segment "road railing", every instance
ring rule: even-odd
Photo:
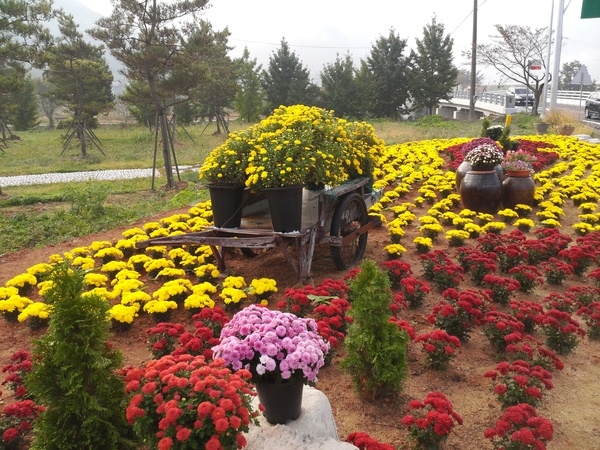
[[[483,106],[480,104],[495,105],[489,109],[498,113],[498,107],[504,107],[508,112],[512,112],[515,107],[515,100],[514,95],[504,91],[488,91],[476,93],[475,100],[475,105]],[[557,99],[561,105],[579,106],[583,105],[585,101],[592,91],[581,91],[557,90]],[[470,100],[470,91],[463,89],[456,89],[453,93],[453,97],[450,103],[455,99],[462,100]],[[549,104],[551,97],[551,92],[548,92],[547,103]]]

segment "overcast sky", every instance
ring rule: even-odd
[[[317,82],[324,64],[335,62],[336,56],[351,53],[356,65],[368,55],[373,44],[382,36],[387,37],[391,28],[402,38],[407,40],[407,49],[416,49],[415,38],[423,39],[423,26],[429,25],[434,15],[454,40],[454,58],[459,68],[470,69],[470,63],[461,54],[471,49],[473,32],[473,0],[399,0],[395,1],[383,0],[305,0],[301,1],[263,0],[212,0],[203,15],[217,31],[227,27],[231,34],[229,42],[234,48],[231,57],[240,57],[246,46],[251,56],[266,68],[270,57],[280,46],[283,38],[304,65],[310,70],[313,81]],[[550,24],[552,0],[478,0],[477,41],[481,44],[490,43],[490,36],[496,35],[495,24],[528,26],[532,28],[547,28]],[[566,10],[563,17],[563,44],[560,64],[577,60],[586,65],[592,78],[600,81],[600,18],[580,20],[582,0],[565,0]],[[109,0],[78,0],[89,8],[104,15],[110,14],[112,7]],[[492,72],[486,71],[486,82],[493,85],[501,79]],[[557,26],[559,0],[555,0],[554,31]],[[552,58],[550,65],[551,72],[554,63]]]

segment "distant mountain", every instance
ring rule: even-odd
[[[101,43],[92,39],[85,31],[95,27],[98,20],[103,16],[85,6],[77,0],[54,0],[53,5],[57,8],[61,8],[67,13],[72,15],[75,21],[79,26],[79,30],[95,44],[97,45]],[[113,57],[108,50],[105,50],[105,57],[114,77],[113,86],[113,93],[116,97],[125,90],[126,78],[118,72],[123,68],[122,64]],[[53,33],[58,33],[58,29],[48,24]]]
[[[54,0],[53,5],[57,8],[62,8],[66,13],[71,14],[74,18],[76,23],[78,23],[81,31],[84,31],[94,27],[97,20],[101,18],[102,16],[87,7],[77,0]]]

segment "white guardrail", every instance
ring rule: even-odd
[[[510,113],[516,110],[514,99],[514,95],[510,94],[505,91],[491,91],[477,94],[475,106],[481,108],[500,113]],[[565,105],[577,106],[585,104],[585,99],[590,95],[591,91],[579,91],[557,90],[557,97],[558,103]],[[448,104],[469,105],[469,90],[454,90],[453,97],[450,102],[444,102]],[[549,91],[547,100],[548,104],[552,95]]]

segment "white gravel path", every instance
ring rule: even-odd
[[[152,169],[124,169],[122,170],[105,170],[64,173],[41,174],[12,176],[0,177],[0,187],[27,185],[45,184],[92,180],[111,180],[141,178],[148,178],[152,177]],[[157,169],[154,174],[156,178],[161,177]]]

